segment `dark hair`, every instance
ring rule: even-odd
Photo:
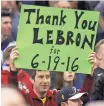
[[[33,70],[32,68],[32,72],[31,77],[34,81],[36,74],[36,72],[39,71],[43,71],[41,70]]]
[[[31,78],[34,79],[36,75],[36,71],[35,69],[32,73]]]
[[[56,79],[56,89],[62,88],[63,86],[63,72],[56,72],[55,81]]]
[[[11,17],[12,13],[11,15],[10,9],[4,8],[2,8],[1,11],[1,17],[7,17],[7,16]]]
[[[20,1],[16,1],[16,5],[18,6],[20,4],[18,3],[22,1]]]

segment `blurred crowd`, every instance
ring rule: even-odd
[[[1,106],[104,106],[104,1],[79,1],[75,0],[69,1],[68,0],[62,1],[30,1],[8,1],[2,0],[1,3],[1,99]],[[83,10],[94,11],[98,11],[100,12],[98,29],[97,31],[95,45],[95,49],[93,53],[89,54],[88,58],[92,65],[91,74],[84,74],[72,72],[60,72],[50,71],[52,72],[41,70],[35,70],[35,71],[27,69],[16,69],[14,62],[15,59],[20,57],[19,56],[16,46],[16,42],[18,31],[19,18],[22,4],[33,5],[52,7]]]

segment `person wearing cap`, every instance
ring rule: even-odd
[[[66,87],[62,88],[59,92],[58,90],[56,97],[56,101],[58,105],[59,106],[82,106],[83,104],[83,103],[80,98],[85,95],[87,95],[87,93],[86,92],[82,93],[77,93],[77,91],[75,87]]]

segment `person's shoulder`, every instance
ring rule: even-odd
[[[26,77],[30,78],[29,74],[22,69],[20,69],[18,75],[18,76],[22,78],[26,78]]]
[[[94,71],[94,73],[95,75],[100,73],[104,73],[104,69],[103,69],[99,67],[97,67]]]
[[[51,89],[53,90],[48,90],[48,94],[54,95],[53,96],[57,94],[58,90],[56,89]]]

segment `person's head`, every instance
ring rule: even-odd
[[[7,9],[1,9],[1,42],[7,38],[8,38],[8,37],[11,33],[12,23],[11,14],[9,10]]]
[[[73,82],[75,78],[75,72],[63,72],[63,80],[66,82]]]
[[[98,65],[103,64],[104,64],[104,39],[101,40],[96,44],[95,49],[97,59]]]
[[[64,87],[64,84],[67,83],[67,85],[74,84],[75,80],[75,72],[57,72],[56,75],[56,88],[60,88]]]
[[[5,49],[4,48],[3,55],[3,59],[4,61],[2,62],[7,62],[5,63],[9,64],[10,54],[13,48],[16,47],[16,43],[17,42],[13,41],[12,42],[11,41]]]
[[[56,101],[58,105],[59,106],[82,106],[83,103],[80,98],[84,95],[88,93],[77,93],[77,91],[75,87],[65,87],[63,88],[59,91],[58,92],[56,96]]]
[[[46,94],[50,87],[51,80],[50,76],[50,72],[48,71],[34,71],[32,75],[32,78],[33,88],[37,95],[41,96],[42,95]]]
[[[7,87],[3,87],[2,89],[1,87],[1,106],[27,106],[25,99],[23,97],[16,89]]]
[[[77,1],[72,1],[74,0],[70,1],[66,1],[68,0],[64,1],[57,1],[55,2],[55,6],[59,8],[67,8],[72,9],[77,8]]]
[[[11,9],[11,10],[15,8],[16,4],[16,1],[8,1],[2,0],[1,3],[1,8],[4,8]]]

